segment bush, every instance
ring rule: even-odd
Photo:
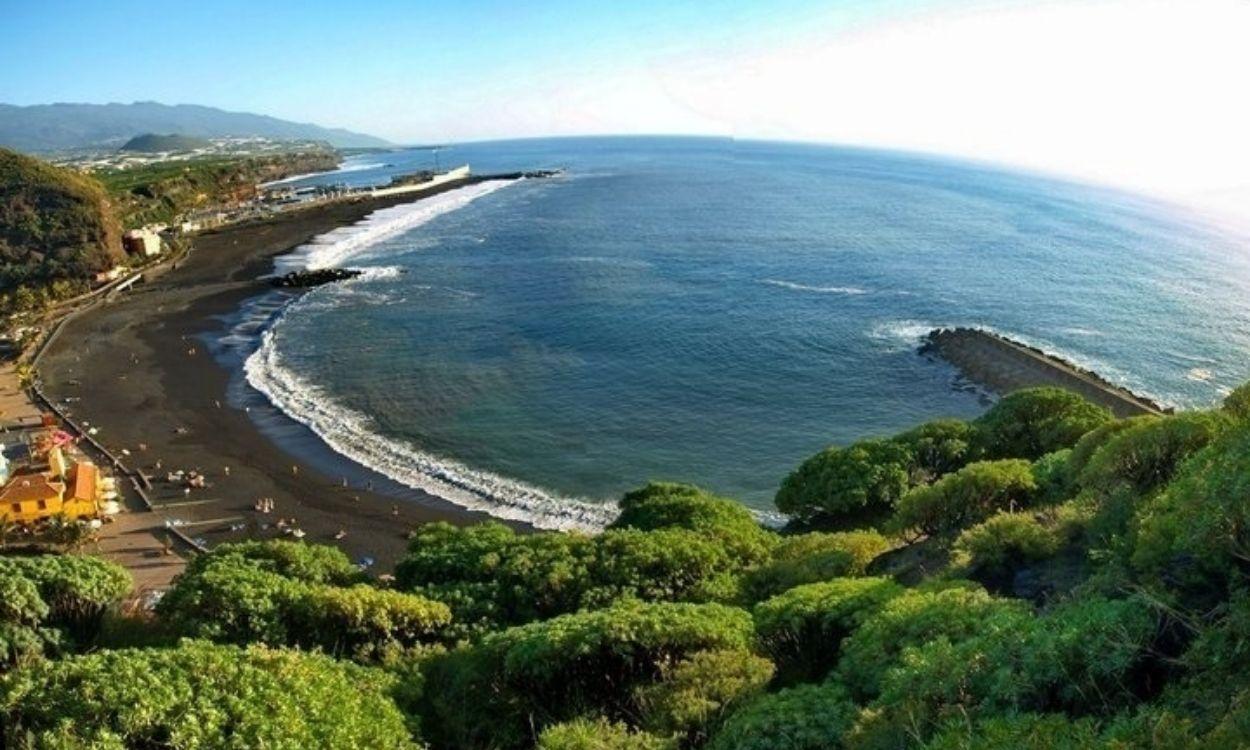
[[[843,641],[841,658],[837,670],[838,677],[859,697],[870,698],[877,694],[885,671],[898,664],[905,649],[922,645],[941,638],[956,642],[975,636],[1021,628],[1030,617],[1027,607],[1019,602],[994,598],[981,589],[964,587],[934,591],[910,590],[890,600]]]
[[[1063,449],[1045,454],[1033,462],[1032,470],[1037,489],[1037,499],[1039,503],[1052,504],[1062,503],[1069,498],[1073,491],[1073,485],[1070,479],[1070,462],[1073,449]]]
[[[717,497],[692,485],[685,484],[652,482],[641,488],[625,494],[620,504],[621,513],[609,528],[618,529],[636,529],[645,531],[676,528],[700,533],[718,540],[732,556],[744,565],[756,564],[767,559],[776,541],[776,534],[762,527],[747,508],[736,501]]]
[[[865,440],[844,448],[831,447],[808,459],[784,480],[775,498],[776,508],[802,522],[823,518],[844,523],[881,518],[887,515],[909,486],[912,458],[906,447],[888,440]]]
[[[700,533],[677,528],[652,531],[625,529],[607,531],[594,540],[594,554],[581,602],[582,606],[604,606],[619,598],[634,597],[652,601],[727,601],[737,597],[737,574],[742,562],[733,558],[724,546]]]
[[[975,458],[974,443],[976,430],[970,422],[956,419],[943,419],[928,422],[896,436],[891,440],[907,449],[911,456],[910,483],[914,485],[932,481],[948,473],[958,470]]]
[[[624,716],[638,713],[632,702],[637,688],[661,678],[664,665],[677,663],[696,652],[710,650],[746,651],[754,634],[750,617],[745,611],[714,604],[639,603],[626,601],[607,609],[566,615],[486,635],[480,643],[431,659],[426,668],[427,721],[425,725],[444,745],[458,747],[519,747],[533,741],[529,731],[587,715]]]
[[[1030,462],[1018,459],[975,462],[929,485],[914,489],[901,500],[891,522],[892,526],[902,532],[917,530],[930,535],[962,528],[984,520],[997,511],[1029,506],[1035,498],[1037,489]]]
[[[1189,596],[1206,600],[1223,599],[1230,586],[1241,586],[1247,579],[1246,559],[1250,559],[1250,428],[1239,427],[1191,458],[1168,487],[1139,510],[1135,522],[1135,541],[1132,556],[1132,566],[1149,580]]]
[[[1222,406],[1223,410],[1237,420],[1244,420],[1250,417],[1250,381],[1236,388],[1225,397]]]
[[[637,701],[643,713],[642,725],[655,735],[682,737],[684,746],[701,746],[720,726],[726,716],[743,702],[762,692],[773,677],[774,667],[770,661],[745,651],[720,650],[696,652],[673,667],[662,667],[662,681],[639,689]]]
[[[404,648],[436,639],[452,620],[447,605],[410,594],[381,590],[365,584],[338,587],[286,577],[273,571],[267,559],[240,555],[224,544],[225,551],[199,556],[158,604],[157,612],[176,632],[187,636],[240,644],[255,643],[325,649],[333,653],[369,657],[389,647]],[[311,580],[324,580],[324,576],[312,575]]]
[[[1182,462],[1217,438],[1229,425],[1228,417],[1218,412],[1194,412],[1160,417],[1137,417],[1126,421],[1127,426],[1117,432],[1098,448],[1080,474],[1078,481],[1083,488],[1106,494],[1125,485],[1136,494],[1142,495],[1161,487],[1169,482]]]
[[[975,445],[978,452],[991,459],[1012,458],[1035,460],[1049,452],[1072,447],[1084,435],[1095,428],[1112,421],[1113,417],[1107,409],[1093,404],[1077,394],[1059,388],[1044,387],[1019,390],[999,400],[989,411],[974,422],[977,431]]]
[[[549,727],[541,733],[535,750],[675,750],[675,744],[665,739],[642,733],[632,732],[626,724],[613,722],[600,718],[595,720],[579,719]]]
[[[979,580],[1003,584],[1021,565],[1051,557],[1059,550],[1061,543],[1060,537],[1031,514],[1000,511],[989,519],[962,532],[954,544],[953,562],[966,570],[968,575]]]
[[[274,573],[286,578],[303,582],[344,586],[364,581],[364,576],[342,551],[333,546],[275,540],[247,541],[220,545],[214,548],[210,554],[197,556],[189,562],[187,572],[194,576],[202,566],[214,564],[223,559],[236,559],[247,563],[252,567]]]
[[[24,580],[33,585],[43,606],[36,605],[30,598],[30,585],[11,584],[21,589],[28,615],[47,609],[39,621],[42,625],[63,630],[76,641],[89,641],[97,635],[105,612],[120,601],[132,588],[132,578],[124,568],[98,558],[72,555],[40,555],[27,557],[0,556],[0,580]],[[14,595],[18,595],[18,588],[13,588]]]
[[[1092,598],[1068,603],[1041,617],[1020,619],[1013,628],[991,630],[954,642],[945,636],[905,650],[897,664],[885,673],[869,733],[877,744],[890,744],[905,736],[924,737],[950,719],[987,717],[1005,713],[1066,711],[1074,715],[1098,714],[1109,716],[1158,690],[1159,685],[1151,681],[1156,659],[1151,655],[1159,633],[1159,618],[1142,600],[1111,600]]]
[[[744,593],[750,601],[758,601],[799,585],[842,577],[862,575],[871,561],[891,547],[891,543],[878,532],[871,530],[828,533],[815,532],[784,537],[774,550],[771,560],[747,574],[743,585]]]
[[[853,726],[857,712],[856,706],[844,688],[834,682],[821,685],[802,685],[761,696],[731,715],[707,747],[711,750],[833,750],[841,746],[841,739]]]
[[[969,725],[966,721],[953,721],[929,742],[922,745],[927,750],[999,750],[1006,747],[1015,750],[1104,750],[1110,746],[1099,738],[1098,724],[1089,720],[1075,720],[1063,715],[1012,714],[984,718]]]
[[[400,712],[387,695],[394,681],[382,673],[312,654],[185,642],[176,648],[108,651],[40,664],[14,672],[0,686],[0,745],[15,748],[236,748],[251,747],[344,749],[369,748],[415,748]]]
[[[822,678],[836,661],[843,640],[868,618],[878,612],[886,603],[905,592],[901,586],[886,578],[846,578],[796,587],[757,605],[753,612],[758,639],[762,647],[777,662],[783,673],[793,680],[813,680]]]

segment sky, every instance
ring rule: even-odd
[[[20,104],[151,100],[203,104],[358,130],[399,142],[442,142],[556,135],[666,133],[814,141],[931,152],[1001,163],[1171,197],[1250,218],[1250,0],[721,0],[541,1],[409,0],[130,2],[0,0],[0,102]]]

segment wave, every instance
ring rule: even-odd
[[[288,416],[308,427],[335,451],[402,484],[427,492],[467,509],[481,511],[498,518],[527,522],[539,528],[596,531],[610,523],[618,513],[614,504],[600,504],[573,498],[558,497],[530,485],[472,468],[458,462],[425,451],[405,441],[390,439],[376,432],[370,417],[337,403],[321,388],[284,365],[274,338],[282,323],[281,317],[274,326],[263,334],[260,347],[245,361],[244,372],[248,383]],[[296,302],[283,316],[299,308]]]
[[[416,201],[374,211],[358,223],[335,229],[318,237],[275,260],[275,273],[279,275],[296,270],[315,270],[339,265],[382,241],[411,230],[426,223],[439,216],[458,209],[479,198],[514,183],[519,180],[489,180],[424,198]]]
[[[858,295],[867,294],[868,290],[857,287],[847,286],[811,286],[783,280],[763,279],[761,283],[799,291],[827,294]]]

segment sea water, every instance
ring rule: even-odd
[[[248,330],[244,385],[316,435],[335,454],[458,504],[549,527],[598,527],[612,516],[612,501],[628,489],[652,479],[694,482],[768,515],[778,483],[804,458],[825,446],[896,432],[926,419],[975,416],[985,408],[984,396],[953,386],[953,371],[915,353],[922,334],[937,326],[980,325],[1055,352],[1141,394],[1181,408],[1210,405],[1250,375],[1250,269],[1245,238],[1169,205],[1124,193],[945,159],[845,148],[708,139],[620,138],[518,141],[360,155],[338,171],[292,184],[384,184],[394,174],[469,163],[477,173],[563,167],[561,177],[486,182],[378,212],[359,225],[333,231],[277,262],[279,271],[331,265],[366,269],[358,279],[263,301]]]

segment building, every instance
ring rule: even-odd
[[[70,439],[66,434],[54,428],[49,428],[38,435],[31,446],[31,459],[28,464],[14,469],[0,489],[0,519],[15,523],[29,524],[60,516],[72,519],[95,518],[101,515],[105,499],[111,494],[110,482],[93,463],[84,459],[74,460],[65,453]]]
[[[145,227],[141,229],[136,229],[126,232],[123,237],[123,246],[130,254],[142,257],[152,257],[160,254],[162,247],[160,235],[154,228]]]

